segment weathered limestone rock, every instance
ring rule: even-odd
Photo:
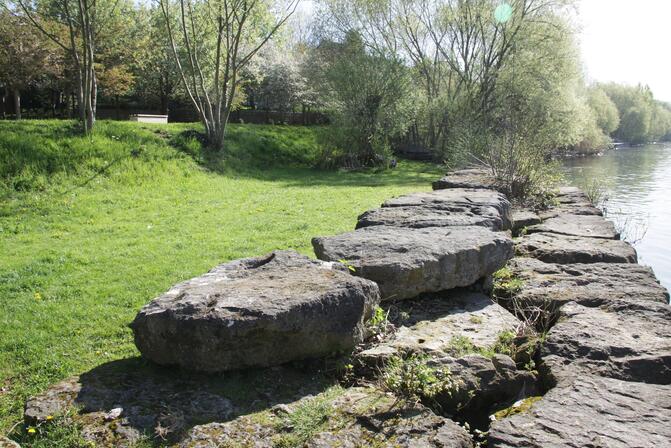
[[[539,212],[539,216],[544,220],[564,214],[602,216],[602,211],[594,206],[584,192],[578,188],[574,187],[561,187],[558,192],[556,199],[558,205],[547,210]]]
[[[453,378],[459,382],[459,388],[449,393],[440,393],[435,398],[441,409],[449,413],[457,412],[470,418],[483,420],[494,409],[503,405],[537,393],[538,387],[536,376],[528,370],[518,369],[514,361],[507,355],[496,354],[490,357],[474,354],[470,354],[459,358],[447,357],[432,359],[430,365],[449,369]]]
[[[620,235],[616,230],[613,223],[600,216],[590,215],[582,215],[565,214],[545,220],[542,224],[529,227],[526,232],[531,233],[546,232],[573,236],[612,239],[619,239]]]
[[[389,356],[410,353],[424,353],[435,356],[462,355],[453,351],[460,348],[454,343],[467,340],[475,349],[486,350],[494,346],[502,333],[516,331],[520,321],[502,307],[483,294],[474,292],[459,291],[443,293],[435,296],[401,302],[396,307],[395,314],[406,317],[399,318],[398,327],[391,338],[357,354],[357,358],[366,364],[376,367],[381,365]]]
[[[432,186],[434,190],[457,188],[493,189],[497,189],[496,182],[491,173],[484,169],[475,168],[473,169],[465,169],[447,173],[446,176],[432,183]]]
[[[306,448],[357,448],[367,446],[395,448],[434,447],[439,448],[471,448],[473,443],[467,431],[453,421],[436,415],[421,405],[413,407],[397,403],[394,397],[372,388],[354,388],[343,391],[311,397],[281,407],[263,416],[245,416],[226,423],[216,423],[195,427],[180,445],[180,448],[213,448],[231,446],[252,446],[258,448],[271,448],[279,446],[292,446],[297,443]],[[328,413],[328,417],[306,441],[295,437],[291,425],[291,415],[316,400]]]
[[[534,375],[525,370],[518,370],[513,360],[508,356],[496,354],[494,349],[502,334],[516,331],[520,322],[506,310],[481,293],[458,291],[419,299],[400,302],[393,312],[399,317],[398,327],[388,339],[357,354],[356,361],[363,366],[363,372],[378,372],[392,355],[405,356],[411,353],[425,354],[430,357],[430,364],[449,369],[453,378],[461,384],[456,392],[441,394],[436,398],[445,413],[466,412],[472,413],[480,411],[486,416],[489,409],[496,404],[516,399],[520,393],[534,391],[536,382]]]
[[[515,234],[521,230],[537,224],[541,224],[541,219],[538,214],[530,210],[520,209],[515,209],[512,214],[512,229]]]
[[[357,228],[375,225],[384,225],[419,228],[440,226],[445,227],[474,225],[487,227],[493,230],[505,230],[511,228],[511,206],[505,196],[497,192],[489,190],[459,189],[452,189],[423,193],[418,193],[399,197],[391,199],[382,204],[382,208],[370,210],[359,217]]]
[[[454,288],[468,286],[500,269],[512,255],[512,240],[503,233],[493,232],[482,227],[465,227],[413,229],[384,226],[373,226],[335,236],[314,238],[312,243],[318,258],[327,261],[344,260],[354,268],[357,276],[373,280],[379,285],[383,300],[391,300],[411,298],[425,292],[436,292]]]
[[[636,252],[633,247],[624,241],[571,236],[548,233],[537,233],[521,237],[516,243],[516,251],[517,255],[532,257],[550,263],[596,263],[600,262],[617,263],[637,263],[637,257]]]
[[[371,314],[379,299],[379,291],[374,283],[349,275],[345,266],[315,261],[291,251],[278,251],[264,257],[244,259],[220,265],[208,273],[177,285],[142,309],[132,324],[136,345],[145,357],[161,365],[178,365],[186,369],[211,372],[281,364],[293,360],[324,356],[350,349],[362,340],[364,333],[364,322]]]
[[[19,444],[5,437],[1,436],[0,437],[0,448],[21,448]]]
[[[545,364],[556,381],[588,373],[630,381],[663,384],[671,384],[671,307],[665,304],[650,302],[631,302],[613,301],[600,307],[587,307],[572,303],[567,304],[561,308],[558,322],[551,328],[541,352]]]
[[[513,296],[521,302],[540,306],[546,303],[555,309],[564,304],[571,301],[588,306],[597,306],[614,300],[635,301],[650,301],[668,304],[669,293],[659,282],[651,268],[642,265],[631,263],[554,264],[543,262],[534,258],[516,257],[509,261],[507,266],[512,273],[512,277],[521,281],[521,287]]]
[[[453,211],[423,207],[384,207],[370,210],[359,216],[356,229],[372,226],[384,225],[389,226],[414,228],[437,227],[480,226],[495,230],[503,230],[503,220],[497,215],[483,215],[467,211]]]
[[[667,446],[671,436],[671,386],[666,386],[622,381],[594,376],[579,376],[572,382],[560,385],[549,392],[528,411],[493,423],[488,434],[488,447],[497,448],[560,448],[597,447],[620,448],[643,447],[649,448]]]

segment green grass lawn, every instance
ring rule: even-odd
[[[70,122],[28,121],[20,123],[0,122],[0,435],[21,420],[24,400],[59,380],[113,360],[138,356],[128,325],[139,308],[177,282],[203,273],[217,264],[236,258],[260,255],[276,249],[293,249],[312,256],[311,237],[352,230],[357,215],[394,195],[430,189],[430,182],[442,172],[438,166],[401,161],[397,169],[380,172],[324,172],[309,168],[319,159],[318,128],[232,125],[227,156],[215,159],[202,157],[195,125],[140,125],[136,123],[100,122],[93,139],[75,136]]]

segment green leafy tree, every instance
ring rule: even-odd
[[[26,17],[18,14],[13,14],[3,8],[0,12],[0,84],[4,85],[8,92],[12,93],[14,103],[15,119],[21,119],[21,91],[32,85],[47,76],[57,76],[61,71],[59,50],[30,24]]]
[[[618,127],[620,123],[620,117],[617,107],[604,90],[597,86],[594,86],[587,91],[587,101],[594,115],[598,127],[607,135],[612,134]]]
[[[343,43],[323,41],[317,50],[315,82],[320,88],[333,126],[330,137],[332,153],[328,155],[327,162],[346,165],[353,168],[364,166],[379,166],[388,162],[392,140],[406,132],[414,115],[412,82],[409,69],[397,58],[370,54],[366,49],[359,35],[354,32],[348,35]]]

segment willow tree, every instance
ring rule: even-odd
[[[204,126],[210,147],[219,151],[223,150],[227,122],[235,101],[240,82],[239,73],[296,10],[299,0],[274,1],[266,0],[176,0],[159,0],[164,16],[171,47],[184,89],[195,107]],[[172,24],[176,16],[177,26]]]

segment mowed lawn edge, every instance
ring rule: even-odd
[[[430,182],[442,173],[440,166],[402,160],[394,170],[357,172],[322,171],[311,168],[319,158],[319,128],[280,126],[232,125],[229,154],[214,161],[203,158],[196,125],[145,126],[134,123],[101,122],[93,139],[75,136],[71,122],[43,120],[18,123],[0,122],[0,392],[0,435],[21,420],[25,399],[64,378],[84,372],[106,362],[138,356],[128,325],[140,307],[178,282],[203,273],[220,263],[239,258],[261,255],[276,249],[293,249],[313,257],[310,238],[352,230],[358,215],[393,196],[430,189]]]

